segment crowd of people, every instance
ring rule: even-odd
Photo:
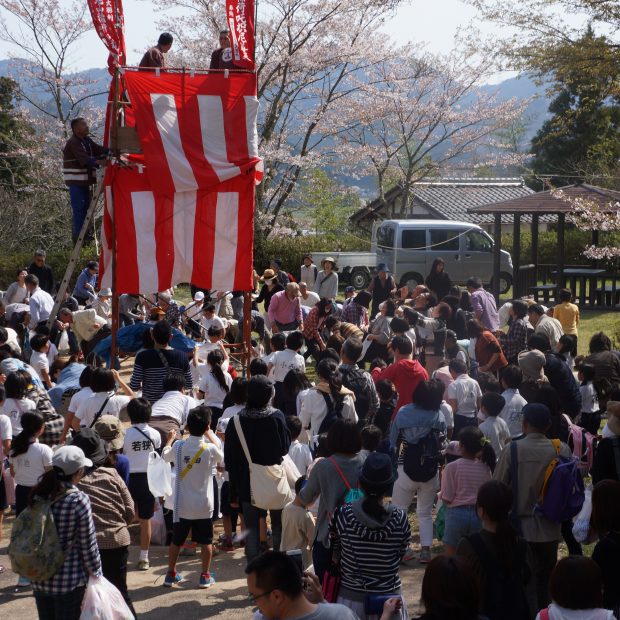
[[[248,378],[230,348],[241,339],[244,309],[241,292],[193,290],[190,304],[176,302],[174,289],[147,296],[121,295],[119,333],[137,336],[132,372],[128,381],[99,355],[111,330],[110,290],[97,290],[97,263],[87,263],[54,318],[54,277],[39,250],[31,267],[22,269],[2,298],[0,322],[0,443],[3,482],[0,486],[0,524],[9,505],[20,523],[47,501],[65,557],[46,578],[19,573],[18,588],[32,587],[41,618],[78,618],[89,577],[104,575],[120,592],[135,617],[128,581],[130,526],[137,522],[140,550],[135,570],[150,571],[149,549],[153,541],[168,545],[168,567],[162,585],[171,588],[187,578],[176,569],[180,553],[202,553],[198,589],[213,587],[212,555],[244,547],[249,595],[263,618],[408,618],[401,580],[402,567],[415,560],[426,566],[421,599],[424,620],[620,618],[620,596],[616,588],[620,498],[620,355],[602,331],[591,336],[588,355],[578,355],[579,310],[569,290],[560,290],[555,307],[544,307],[530,299],[516,299],[500,307],[476,276],[463,289],[452,284],[443,260],[437,259],[424,285],[399,289],[385,264],[379,264],[367,291],[346,287],[341,298],[336,261],[328,256],[318,267],[307,254],[293,277],[277,257],[256,277],[251,320],[253,335]],[[23,529],[15,528],[11,548],[24,547]],[[582,543],[598,541],[591,558],[583,556]],[[568,546],[569,556],[558,560],[560,540]],[[583,479],[595,485],[585,493]]]

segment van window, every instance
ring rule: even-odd
[[[402,232],[402,240],[401,238],[402,248],[409,249],[424,249],[426,246],[426,229],[404,229]]]
[[[381,226],[377,231],[377,243],[379,247],[390,249],[394,249],[394,228],[387,226]]]
[[[465,247],[466,251],[485,252],[492,252],[493,248],[492,241],[483,233],[479,231],[471,231],[465,235]]]
[[[429,249],[433,251],[459,251],[459,236],[461,231],[452,229],[430,229],[430,238],[431,246]]]

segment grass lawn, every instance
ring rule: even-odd
[[[581,313],[581,319],[579,325],[578,350],[579,354],[589,354],[588,347],[591,336],[597,332],[602,331],[611,338],[616,345],[620,344],[620,312],[616,311],[607,311],[583,310]]]

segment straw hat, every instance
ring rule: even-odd
[[[324,268],[324,264],[327,262],[329,262],[332,264],[332,268],[335,269],[336,267],[336,262],[334,258],[330,256],[328,256],[321,261],[321,267]]]
[[[271,269],[266,269],[263,274],[260,278],[261,281],[269,281],[276,277],[275,271]]]

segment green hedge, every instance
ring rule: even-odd
[[[318,252],[370,251],[370,241],[366,241],[358,237],[343,233],[343,236],[338,238],[329,235],[321,236],[310,235],[306,236],[286,237],[271,239],[257,239],[254,250],[254,266],[259,273],[268,268],[270,259],[275,258],[281,259],[285,270],[295,275],[303,261],[303,255],[307,253]]]
[[[10,255],[0,255],[0,289],[5,290],[11,283],[15,281],[17,272],[20,268],[27,267],[32,263],[33,255],[30,251],[22,253]],[[47,264],[51,266],[56,281],[59,282],[64,275],[72,249],[55,251],[47,251],[47,256],[46,260]],[[79,262],[74,272],[72,284],[81,270],[89,260],[99,260],[94,245],[83,247],[82,249]]]

